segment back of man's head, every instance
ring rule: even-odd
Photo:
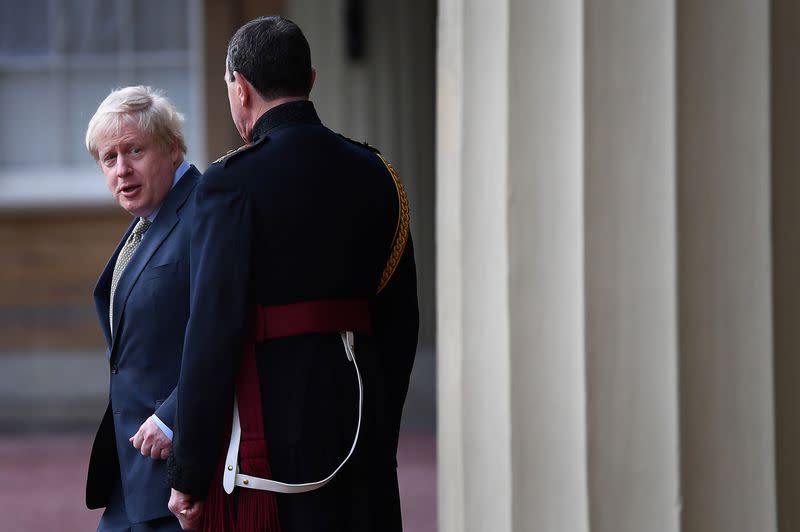
[[[266,100],[284,97],[308,97],[312,83],[312,75],[310,49],[307,40],[298,26],[290,20],[277,16],[257,18],[247,23],[238,30],[231,39],[228,46],[227,65],[229,80],[233,81],[233,71],[241,73]]]

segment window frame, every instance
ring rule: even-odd
[[[40,56],[0,56],[0,69],[3,73],[32,72],[49,73],[54,82],[66,85],[68,76],[100,69],[116,68],[121,78],[135,83],[136,69],[156,67],[167,68],[174,66],[188,69],[187,90],[188,109],[179,109],[191,118],[185,131],[187,137],[195,139],[195,145],[190,146],[191,158],[187,157],[188,162],[204,168],[206,163],[206,132],[203,2],[187,0],[187,51],[133,51],[132,39],[113,56],[87,53],[65,53],[59,50]],[[0,165],[0,209],[97,206],[114,205],[113,199],[106,188],[102,173],[86,152],[86,164]],[[118,2],[118,16],[133,20],[131,2]],[[70,125],[65,115],[57,119],[56,127],[61,129],[63,136]],[[49,4],[51,11],[57,9],[58,0],[51,0]],[[66,160],[67,156],[62,154],[61,159]]]

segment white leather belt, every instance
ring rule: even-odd
[[[238,462],[238,454],[241,435],[241,428],[238,407],[238,402],[234,399],[233,415],[231,437],[225,463],[225,469],[223,473],[223,487],[226,493],[231,494],[236,486],[247,488],[288,494],[312,491],[322,487],[332,480],[350,458],[355,450],[359,435],[362,417],[363,401],[363,387],[362,378],[358,367],[353,348],[354,338],[353,332],[349,331],[340,333],[347,357],[353,364],[358,382],[359,394],[358,421],[353,442],[349,452],[342,462],[324,479],[314,482],[294,484],[256,477],[239,473]]]

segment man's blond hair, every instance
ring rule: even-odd
[[[184,118],[162,92],[147,86],[130,86],[112,91],[103,101],[89,122],[86,134],[86,148],[95,160],[99,160],[99,141],[117,138],[125,125],[134,124],[143,135],[156,140],[166,152],[175,144],[185,156],[187,148],[182,129]]]

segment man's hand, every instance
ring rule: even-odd
[[[155,459],[166,459],[170,454],[172,442],[163,432],[155,422],[151,415],[140,427],[136,434],[129,439],[133,446],[140,451],[143,456]]]
[[[169,510],[176,516],[183,530],[195,530],[200,527],[203,511],[203,501],[193,500],[191,496],[176,490],[172,488],[170,499],[168,505]]]

